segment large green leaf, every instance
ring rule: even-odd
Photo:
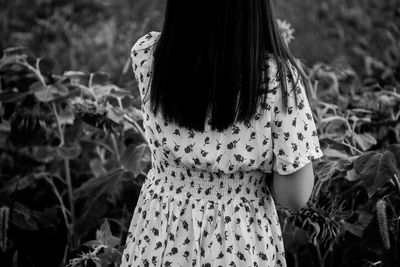
[[[99,158],[93,158],[89,160],[89,165],[92,172],[95,177],[99,177],[106,174],[107,172],[103,165],[103,164]]]
[[[3,50],[3,58],[5,58],[18,55],[25,55],[27,51],[27,48],[22,46],[17,46],[19,47],[13,47],[7,48]]]
[[[347,152],[351,152],[349,147],[343,143],[343,141],[341,142],[331,138],[325,137],[323,137],[319,139],[321,146],[321,147],[325,152],[325,148],[331,148],[335,150]]]
[[[91,87],[90,88],[90,89],[93,93],[95,95],[96,99],[99,99],[104,97],[110,94],[112,89],[113,89],[118,86],[111,84],[103,85],[99,85],[97,84]]]
[[[37,60],[37,67],[38,71],[43,75],[49,76],[48,75],[52,74],[53,71],[56,64],[54,60],[55,59],[53,59],[49,57],[45,56],[40,58]]]
[[[30,94],[30,92],[18,92],[13,89],[14,90],[1,91],[0,94],[0,102],[7,103],[13,103],[22,101],[26,96]]]
[[[327,148],[325,149],[324,150],[324,155],[327,159],[328,158],[336,160],[345,160],[349,158],[349,155],[345,152],[331,148]]]
[[[100,218],[104,216],[109,206],[115,205],[117,200],[122,196],[123,182],[126,181],[123,169],[116,169],[102,176],[90,179],[84,183],[74,191],[74,195],[77,201],[82,203],[79,216],[76,225],[76,230],[81,234],[85,234],[90,229],[92,229]]]
[[[354,235],[358,237],[362,237],[364,229],[367,227],[373,217],[374,216],[364,211],[356,211],[358,212],[354,212],[358,215],[358,219],[354,223],[350,223],[346,221],[343,220],[342,223],[344,230],[348,231]]]
[[[107,110],[106,117],[113,121],[114,122],[118,124],[123,122],[125,113],[125,111],[119,108],[117,108],[107,103],[107,106],[104,108]]]
[[[382,186],[397,173],[399,172],[400,168],[400,144],[391,144],[387,149],[382,152],[378,152],[372,151],[364,154],[357,158],[354,162],[354,169],[357,175],[357,179],[362,179],[367,190],[369,197],[375,194],[378,189]]]
[[[90,75],[84,72],[80,71],[68,71],[64,72],[63,76],[69,78],[72,85],[73,84],[79,84],[87,86],[89,83]]]
[[[32,157],[36,160],[43,163],[48,163],[54,160],[54,159],[56,155],[57,149],[53,147],[49,146],[36,146],[32,147]]]
[[[144,143],[139,145],[132,144],[127,147],[122,155],[121,160],[122,165],[128,170],[129,170],[134,173],[135,177],[148,167],[147,166],[151,163],[151,152],[147,143]]]
[[[12,210],[11,223],[18,227],[18,228],[31,231],[37,230],[41,229],[39,227],[41,221],[40,219],[43,215],[43,213],[33,210],[23,204],[18,202],[14,202]]]
[[[82,150],[80,145],[76,143],[74,144],[64,145],[60,147],[58,147],[57,152],[58,156],[65,159],[73,159],[79,156]]]
[[[69,93],[69,89],[64,85],[60,83],[54,83],[56,84],[52,84],[45,87],[38,87],[34,93],[37,99],[42,102],[50,102],[55,100],[59,98],[67,96]]]
[[[20,177],[22,176],[17,176],[12,178],[8,181],[3,183],[1,188],[0,189],[0,194],[1,198],[0,199],[7,198],[12,195],[15,191],[16,189],[20,191],[21,191],[25,189],[33,187],[36,185],[36,181],[35,176],[34,174],[27,174],[27,175]]]
[[[113,237],[108,220],[105,220],[101,226],[99,230],[96,231],[96,239],[101,243],[99,244],[105,245],[110,247],[114,247],[119,244],[120,239],[114,236]]]
[[[92,73],[90,77],[91,85],[105,85],[109,83],[110,81],[110,75],[104,72],[103,72],[97,71],[99,72]]]
[[[333,160],[323,161],[318,163],[315,169],[315,171],[317,175],[320,180],[325,181],[330,179],[338,172],[343,172],[347,171],[348,167],[351,163],[349,160],[341,159],[337,159],[339,160]]]

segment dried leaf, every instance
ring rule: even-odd
[[[353,136],[354,140],[358,146],[359,146],[362,151],[366,151],[370,149],[373,146],[377,144],[377,140],[372,135],[368,133],[364,133],[360,134],[354,133]]]

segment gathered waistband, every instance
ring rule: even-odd
[[[270,193],[266,181],[265,173],[259,170],[249,171],[239,171],[232,173],[220,173],[189,169],[184,167],[170,166],[157,167],[153,164],[153,168],[149,171],[145,185],[151,190],[160,194],[169,195],[180,197],[201,199],[217,201],[225,201],[230,198],[239,198],[243,201],[259,200],[263,197],[269,197]]]

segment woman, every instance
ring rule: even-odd
[[[303,207],[309,198],[313,187],[314,177],[311,161],[322,156],[315,126],[306,93],[308,85],[307,79],[294,59],[279,33],[271,2],[267,0],[204,0],[200,1],[168,0],[164,25],[162,32],[150,32],[138,40],[132,48],[133,69],[137,80],[142,100],[145,133],[151,150],[152,166],[142,187],[129,230],[121,266],[286,266],[282,235],[274,200],[295,211]]]

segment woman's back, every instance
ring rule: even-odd
[[[313,160],[322,156],[313,118],[303,86],[300,82],[288,96],[288,113],[284,115],[282,110],[281,93],[281,83],[277,77],[277,66],[272,56],[267,59],[267,81],[269,90],[267,101],[260,104],[258,112],[253,120],[236,123],[224,130],[212,130],[208,119],[203,131],[191,130],[164,119],[161,113],[153,114],[150,108],[150,102],[147,98],[149,83],[152,73],[153,50],[161,33],[152,31],[138,40],[132,48],[133,67],[140,91],[145,132],[151,150],[152,160],[152,167],[143,186],[131,224],[121,266],[286,266],[282,236],[274,202],[269,191],[264,174],[274,171],[283,175],[294,173]],[[301,97],[296,108],[294,93]],[[292,86],[289,78],[289,88]]]
[[[182,128],[172,122],[165,120],[160,112],[155,116],[150,109],[150,103],[146,99],[148,92],[154,48],[161,33],[153,31],[140,38],[132,48],[133,67],[137,78],[141,96],[145,130],[152,151],[153,161],[171,165],[211,172],[233,173],[239,170],[248,171],[259,169],[264,172],[270,173],[274,170],[283,175],[292,173],[301,168],[315,158],[322,156],[311,110],[301,82],[289,96],[289,112],[285,116],[281,110],[282,109],[280,82],[278,81],[276,63],[272,56],[267,59],[268,73],[267,79],[269,91],[266,103],[259,103],[259,108],[254,119],[236,123],[224,130],[211,130],[209,119],[206,121],[204,131],[191,130],[187,128]],[[300,97],[299,108],[295,108],[294,97],[295,90]]]

